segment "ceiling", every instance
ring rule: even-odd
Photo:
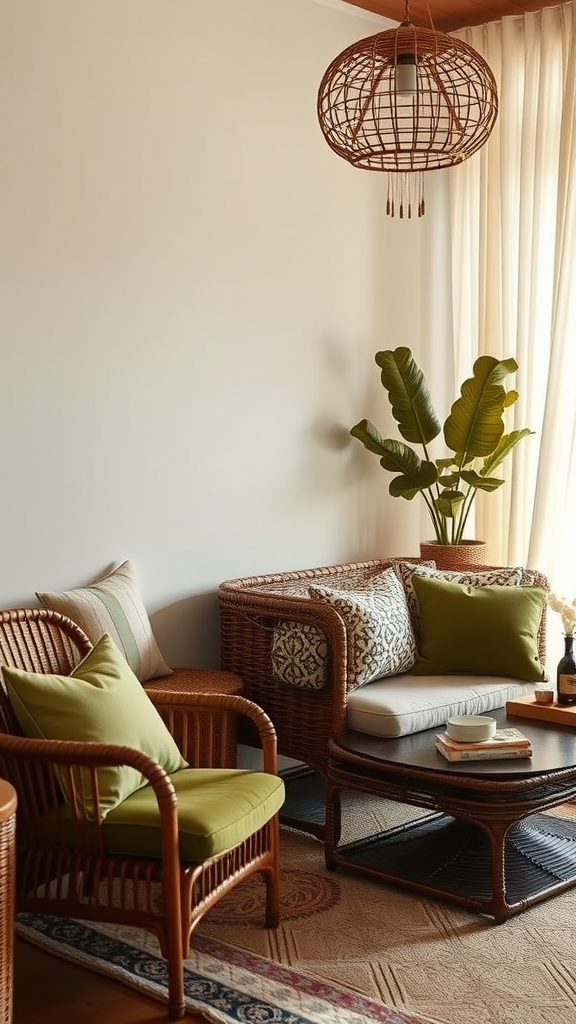
[[[559,0],[428,0],[410,0],[409,7],[410,20],[417,25],[429,27],[431,18],[434,29],[446,32],[454,31],[460,28],[500,20],[503,16],[517,15],[551,6],[559,6]],[[406,7],[405,0],[343,0],[352,5],[378,14],[398,22],[404,20]]]

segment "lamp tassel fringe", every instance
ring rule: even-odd
[[[386,214],[393,217],[397,216],[401,218],[411,218],[414,210],[419,218],[425,215],[424,178],[422,170],[417,172],[388,172]]]

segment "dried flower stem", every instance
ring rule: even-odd
[[[548,597],[548,601],[550,608],[560,614],[565,634],[568,635],[574,635],[576,630],[576,597],[570,604],[564,597],[560,598],[551,592]]]

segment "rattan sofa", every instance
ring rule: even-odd
[[[329,740],[347,728],[347,638],[343,619],[332,606],[308,596],[308,589],[312,584],[348,589],[360,586],[398,561],[421,562],[414,556],[390,558],[348,563],[301,570],[227,580],[221,583],[218,594],[221,622],[221,668],[241,676],[244,686],[243,693],[264,709],[274,723],[278,740],[278,753],[305,765],[326,777]],[[326,634],[329,652],[328,682],[321,689],[309,690],[286,685],[275,678],[270,651],[275,627],[282,619],[314,624]],[[545,662],[546,649],[545,616],[543,616],[538,639],[538,649],[541,661]],[[306,823],[307,831],[323,836],[323,824]],[[534,583],[548,590],[548,581],[542,574],[534,572]],[[473,569],[499,568],[474,565]],[[240,737],[250,743],[250,736]],[[283,821],[287,821],[285,807]]]

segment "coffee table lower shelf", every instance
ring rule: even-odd
[[[476,912],[493,914],[493,876],[491,843],[485,831],[475,824],[440,813],[436,813],[364,839],[335,847],[330,853],[327,863],[330,868],[341,866],[349,870],[441,898],[446,897]],[[573,821],[549,814],[534,814],[511,826],[506,836],[504,852],[507,916],[576,884],[576,832]]]

